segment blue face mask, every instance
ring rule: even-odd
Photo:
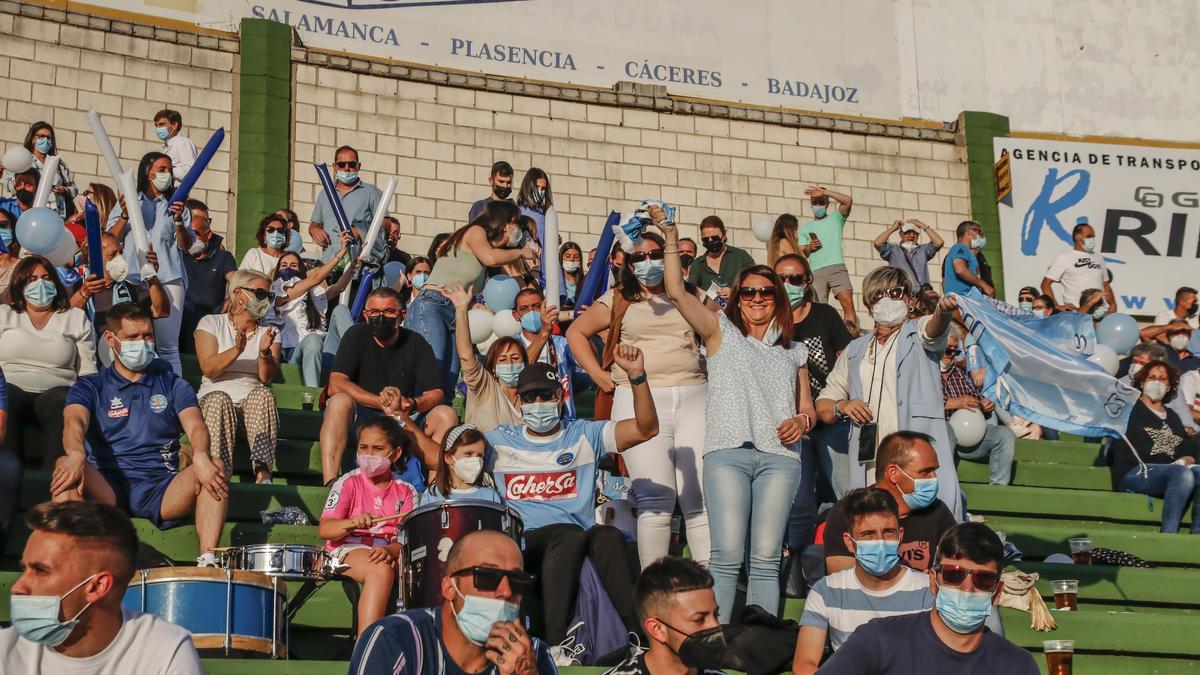
[[[1033,303],[1030,301],[1022,301],[1024,302],[1019,302],[1018,306],[1021,310],[1026,311],[1033,311]]]
[[[1109,311],[1106,305],[1102,305],[1094,309],[1092,313],[1094,318],[1098,320],[1103,318],[1108,315]]]
[[[358,171],[337,171],[336,173],[337,181],[347,185],[352,184],[358,180]]]
[[[291,268],[281,268],[277,273],[277,278],[285,282],[292,281],[290,280],[301,278],[301,273],[299,270]]]
[[[560,423],[558,401],[541,401],[522,405],[522,421],[534,431],[540,433],[548,432]]]
[[[125,366],[135,371],[143,371],[157,356],[152,343],[144,340],[133,340],[127,341],[121,340],[118,357]]]
[[[23,292],[25,299],[32,305],[39,308],[48,307],[57,295],[57,289],[52,281],[44,279],[38,279],[27,284]]]
[[[992,607],[992,592],[969,592],[953,587],[939,585],[935,601],[935,607],[943,622],[950,628],[960,634],[968,634],[982,626],[990,614]]]
[[[918,479],[914,479],[901,469],[901,473],[908,477],[914,481],[914,491],[911,493],[902,493],[902,497],[909,508],[914,510],[924,508],[932,504],[937,497],[938,493],[938,481],[936,477]]]
[[[4,251],[7,252],[11,247],[13,240],[13,229],[6,227],[4,228],[0,228],[0,241],[3,245]]]
[[[495,622],[507,622],[515,620],[520,612],[517,604],[500,599],[473,595],[464,595],[458,589],[457,584],[454,584],[455,592],[464,599],[462,608],[454,612],[455,620],[465,636],[476,645],[483,646],[487,641]]]
[[[899,546],[899,540],[881,540],[854,541],[855,545],[855,558],[867,573],[877,577],[885,574],[895,567],[899,562],[898,550]]]
[[[413,276],[411,281],[414,288],[420,290],[424,286],[428,279],[429,275],[425,273],[418,273]]]
[[[521,316],[520,323],[522,329],[530,333],[538,333],[542,328],[543,324],[541,314],[539,310],[532,310]]]
[[[813,207],[813,214],[814,218],[819,219],[824,218],[827,214],[827,207],[823,205],[821,206]]]
[[[286,245],[287,237],[283,232],[273,231],[267,233],[264,240],[267,247],[271,249],[280,250]]]
[[[643,285],[650,286],[656,286],[662,283],[664,276],[664,261],[660,260],[644,260],[633,264],[634,274]]]
[[[982,236],[978,236],[973,239],[970,248],[974,250],[979,250],[986,246],[987,241],[986,237]]]
[[[49,153],[53,147],[53,141],[47,137],[39,137],[34,141],[34,146],[37,151],[43,154]]]
[[[169,127],[161,126],[163,127],[156,127],[155,130],[156,137],[161,141],[165,142],[169,137]]]
[[[798,307],[803,303],[807,290],[807,286],[796,286],[789,283],[785,283],[784,288],[789,300],[790,305],[793,310]]]
[[[59,621],[62,599],[81,587],[96,576],[94,574],[60,596],[10,595],[10,617],[13,629],[22,637],[30,641],[49,647],[56,647],[64,642],[78,624],[79,616],[90,607],[91,603],[86,604],[71,620]]]
[[[525,366],[523,363],[509,363],[505,364],[497,364],[495,368],[496,370],[496,376],[499,381],[508,387],[512,387],[516,386],[519,377]]]

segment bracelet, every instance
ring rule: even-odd
[[[259,350],[259,357],[263,359],[273,359],[273,355],[270,349],[265,350]]]
[[[663,249],[664,253],[667,254],[679,253],[679,249],[677,248],[675,249]]]
[[[646,373],[644,373],[638,377],[632,378],[629,381],[630,385],[633,386],[639,385],[647,382],[648,377]]]

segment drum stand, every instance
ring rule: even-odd
[[[296,615],[311,597],[327,580],[320,580],[306,579],[292,598],[285,600],[284,614],[285,618],[285,629],[287,633],[287,642],[289,646],[285,654],[285,659],[290,660],[291,650],[290,627]]]

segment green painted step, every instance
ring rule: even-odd
[[[1015,458],[1019,461],[1043,462],[1089,466],[1097,465],[1099,454],[1100,445],[1095,443],[1087,443],[1080,441],[1017,440]]]
[[[286,363],[282,363],[279,372],[273,382],[278,384],[303,385],[302,372],[300,366]],[[196,355],[188,353],[181,353],[180,357],[183,368],[184,378],[200,378],[202,374]]]
[[[1012,486],[1059,488],[1077,490],[1108,490],[1111,484],[1109,467],[1093,467],[1074,464],[1063,464],[1044,462],[1018,461],[1014,466],[1012,477]],[[986,484],[988,480],[988,465],[984,463],[962,460],[957,465],[958,477],[962,483]]]
[[[1049,633],[1035,631],[1029,628],[1029,614],[1006,608],[1000,609],[1007,639],[1026,649],[1041,651],[1043,639],[1074,639],[1076,651],[1089,651],[1130,655],[1169,656],[1193,660],[1200,656],[1200,643],[1193,638],[1200,629],[1200,614],[1113,611],[1100,605],[1080,605],[1080,610],[1075,612],[1052,612],[1057,624],[1057,629]],[[1145,671],[1135,670],[1130,672],[1140,673]]]
[[[968,510],[973,514],[1043,517],[1057,519],[1082,519],[1158,525],[1161,521],[1161,499],[1154,499],[1150,508],[1145,495],[1097,490],[1066,490],[1050,488],[965,484],[961,487],[967,498]],[[1183,530],[1187,530],[1190,516],[1185,516]]]
[[[1119,524],[1080,520],[1054,520],[997,516],[988,516],[986,522],[992,528],[1005,533],[1009,541],[1014,543],[1027,558],[1043,558],[1054,553],[1070,554],[1067,539],[1086,536],[1092,538],[1095,546],[1124,551],[1160,565],[1191,566],[1200,565],[1200,558],[1197,554],[1198,543],[1185,535],[1159,533],[1157,526]]]
[[[302,409],[304,394],[310,394],[315,406],[319,404],[321,389],[305,387],[298,380],[294,383],[273,383],[270,387],[276,398],[276,405],[280,408],[285,408],[298,410]],[[198,391],[201,385],[201,376],[197,374],[193,375],[185,374],[184,379],[194,388]]]
[[[1080,585],[1079,603],[1118,602],[1131,605],[1200,610],[1200,569],[1160,568],[1150,569],[1093,565],[1077,565],[1022,562],[1013,566],[1027,572],[1037,572],[1040,576],[1037,587],[1049,606],[1053,605],[1050,581],[1060,579],[1077,579]]]

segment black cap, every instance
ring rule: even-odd
[[[517,383],[517,393],[520,394],[532,391],[539,391],[548,389],[561,390],[561,384],[557,369],[548,364],[541,362],[536,362],[527,366],[522,370]]]

